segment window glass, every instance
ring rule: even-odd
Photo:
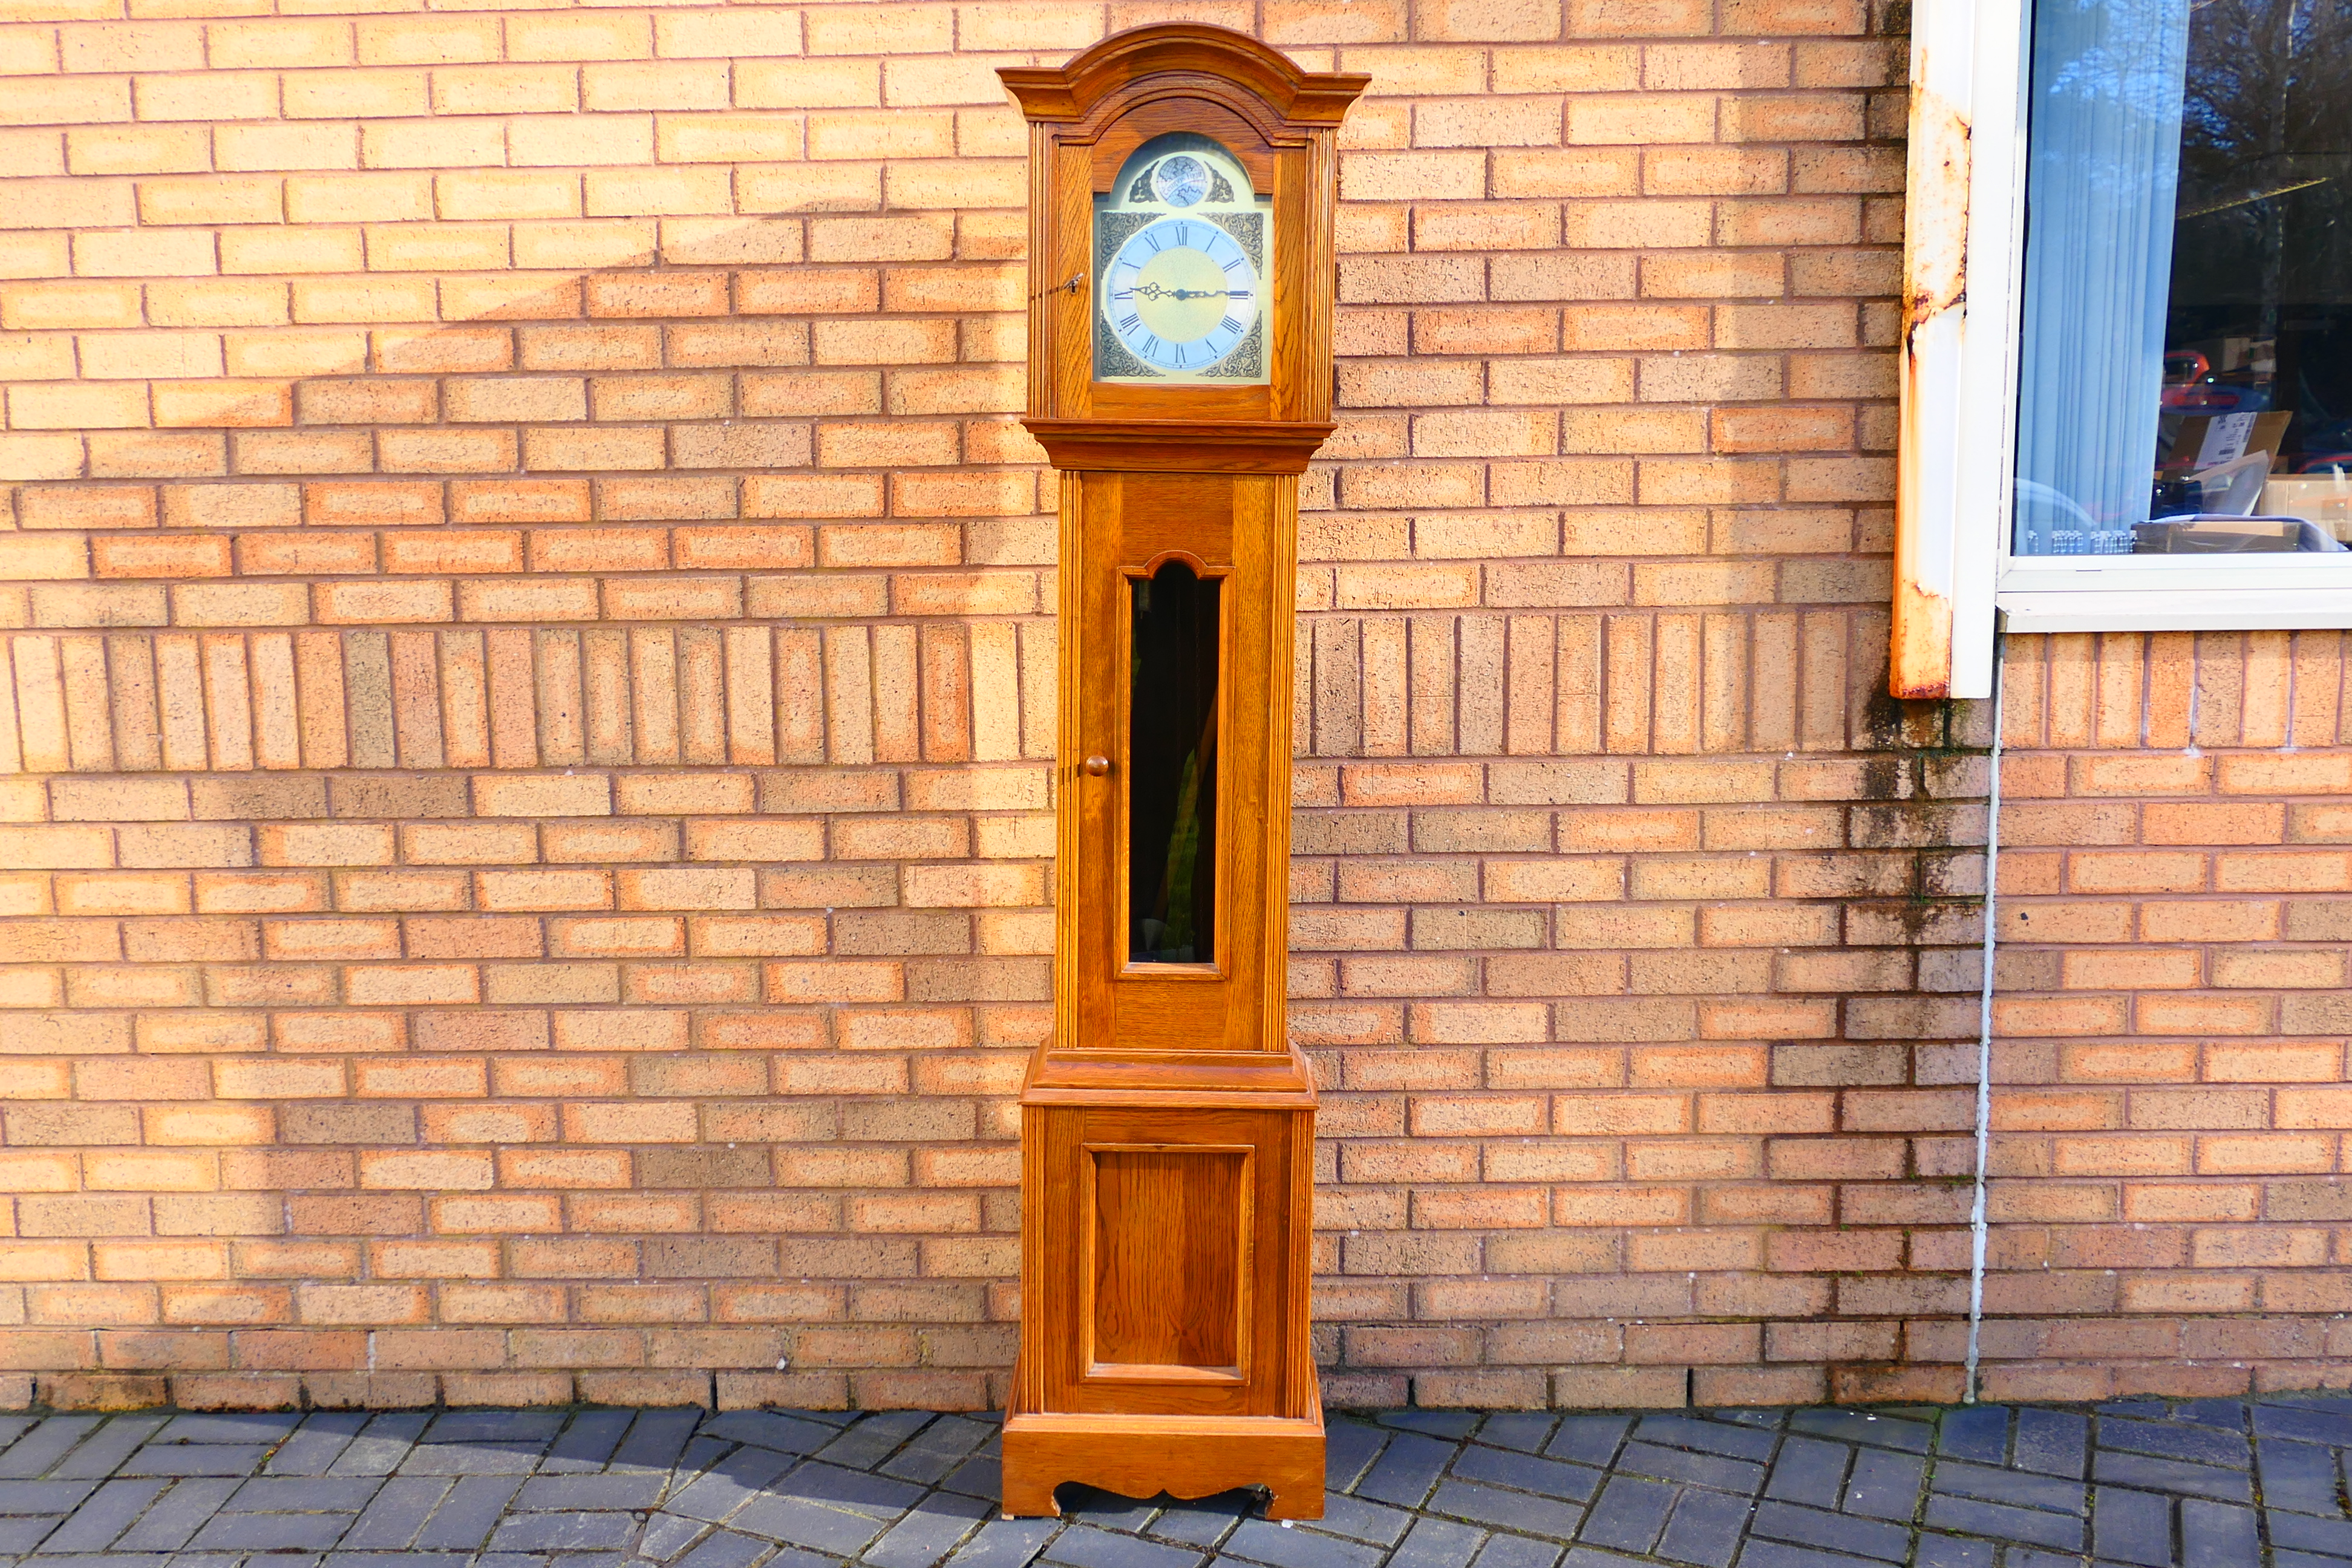
[[[2021,555],[2306,555],[2313,569],[2352,568],[2343,544],[2352,537],[2352,0],[2039,0],[2034,9],[2014,552]]]
[[[1197,577],[1182,562],[1171,561],[1151,578],[1131,582],[1130,703],[1127,780],[1130,963],[1207,963],[1214,961],[1216,801],[1220,581]]]

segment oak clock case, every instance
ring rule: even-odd
[[[1274,1517],[1321,1516],[1324,1428],[1307,1331],[1315,1100],[1311,1072],[1286,1031],[1290,729],[1297,478],[1329,431],[1336,129],[1366,78],[1308,73],[1243,34],[1172,24],[1116,35],[1061,68],[1001,71],[1030,123],[1032,297],[1028,425],[1059,473],[1059,710],[1055,1028],[1031,1058],[1023,1090],[1022,1342],[1003,1438],[1003,1505],[1010,1514],[1055,1513],[1055,1487],[1075,1481],[1136,1497],[1267,1487]]]

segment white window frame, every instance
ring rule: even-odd
[[[1941,638],[1895,637],[1894,686],[1898,693],[1931,693],[1939,682],[1951,697],[1990,696],[1995,609],[2013,632],[2352,627],[2352,554],[2281,558],[2017,556],[2011,550],[2025,206],[2027,87],[2032,0],[1916,0],[1911,57],[1911,153],[1907,191],[1903,445],[1895,593],[1900,624],[1906,600],[1949,605],[1948,655],[1939,659]],[[1937,284],[1937,246],[1952,244],[1947,226],[1964,230],[1960,277]]]

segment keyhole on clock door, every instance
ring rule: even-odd
[[[1198,577],[1183,561],[1169,561],[1151,578],[1132,580],[1127,795],[1129,963],[1213,963],[1214,960],[1220,581]]]

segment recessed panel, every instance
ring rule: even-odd
[[[1091,1361],[1098,1370],[1127,1366],[1232,1373],[1241,1369],[1244,1274],[1249,1217],[1249,1153],[1244,1150],[1091,1150],[1093,1194]]]

